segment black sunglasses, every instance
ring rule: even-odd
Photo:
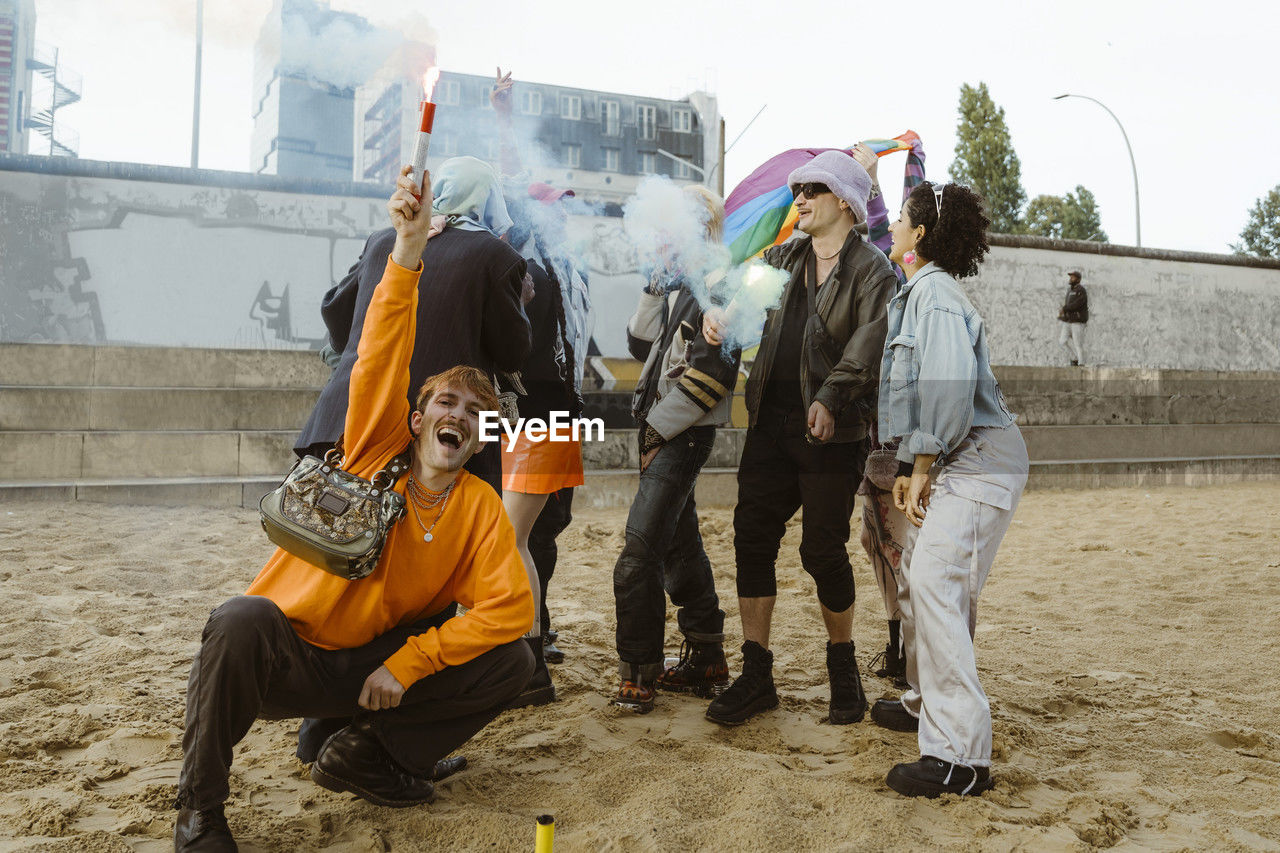
[[[826,184],[814,182],[809,182],[796,185],[792,187],[793,199],[797,199],[802,193],[807,199],[812,199],[819,195],[832,192]]]

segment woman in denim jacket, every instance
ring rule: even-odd
[[[893,241],[889,257],[902,268],[908,280],[888,305],[888,332],[881,368],[879,394],[879,436],[900,439],[894,501],[911,523],[901,560],[906,584],[900,589],[909,689],[899,700],[879,700],[871,711],[873,720],[890,729],[919,731],[920,760],[893,767],[886,784],[903,795],[978,794],[991,787],[991,717],[987,698],[979,682],[972,640],[979,594],[1026,483],[1028,467],[1027,449],[991,370],[984,323],[956,280],[974,275],[989,246],[981,198],[966,187],[925,183],[911,192],[891,230]]]

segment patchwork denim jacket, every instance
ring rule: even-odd
[[[879,439],[902,438],[897,457],[910,463],[917,454],[937,454],[942,465],[974,427],[1007,427],[1017,420],[1007,407],[990,365],[983,320],[953,277],[931,263],[920,270],[888,303],[888,332],[882,359],[879,386]]]

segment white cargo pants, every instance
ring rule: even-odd
[[[1083,366],[1084,358],[1083,350],[1087,323],[1071,323],[1059,321],[1061,327],[1059,341],[1060,345],[1066,348],[1070,357]]]
[[[919,719],[919,753],[966,766],[991,765],[992,733],[989,703],[978,677],[973,641],[979,595],[1024,489],[1029,471],[1025,442],[1015,424],[1005,428],[973,428],[934,483],[922,528],[909,527],[902,560],[904,582],[899,591],[910,690],[901,698],[905,708]]]

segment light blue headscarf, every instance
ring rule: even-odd
[[[491,166],[475,157],[464,156],[447,159],[432,176],[432,189],[434,194],[433,213],[447,216],[449,226],[467,230],[483,230],[500,237],[511,227],[512,221],[502,195],[500,180]]]

